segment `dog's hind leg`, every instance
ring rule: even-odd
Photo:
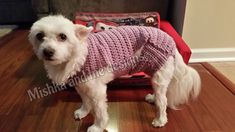
[[[167,99],[166,95],[167,91],[167,88],[172,78],[174,70],[174,59],[173,57],[169,57],[165,64],[156,72],[154,74],[151,81],[152,81],[152,85],[154,92],[154,96],[152,95],[147,95],[150,97],[150,101],[151,103],[154,99],[154,102],[158,110],[157,115],[157,117],[153,120],[152,125],[155,127],[160,127],[164,126],[167,122],[167,115],[166,111],[167,107]]]

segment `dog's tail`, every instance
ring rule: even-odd
[[[201,81],[198,72],[189,66],[185,64],[181,56],[178,51],[176,51],[175,62],[175,69],[173,77],[169,85],[167,95],[168,103],[168,107],[175,109],[178,107],[175,107],[181,104],[187,103],[188,99],[191,97],[194,99],[199,95],[201,87]]]

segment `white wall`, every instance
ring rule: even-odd
[[[185,20],[183,33],[183,37],[185,41],[189,44],[190,48],[194,49],[209,48],[226,48],[235,47],[235,0],[188,0],[187,3]]]
[[[235,0],[188,0],[187,3],[185,20],[183,34],[184,39],[192,50],[192,56],[189,62],[200,62],[223,61],[235,61]]]

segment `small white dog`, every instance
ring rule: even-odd
[[[81,74],[85,73],[90,79],[77,84],[76,90],[81,97],[83,102],[81,108],[75,111],[74,115],[76,119],[82,119],[92,111],[95,118],[94,124],[88,128],[87,132],[101,132],[105,129],[108,122],[108,118],[106,98],[106,84],[115,78],[123,74],[132,73],[143,71],[151,76],[152,84],[154,90],[154,94],[148,94],[145,99],[149,102],[154,103],[159,111],[155,119],[153,120],[152,125],[156,127],[163,127],[167,122],[167,115],[166,110],[167,106],[171,108],[176,108],[176,106],[187,102],[190,97],[196,98],[200,91],[200,78],[197,72],[192,68],[185,64],[181,56],[176,49],[173,39],[170,36],[158,29],[147,27],[120,27],[98,33],[90,33],[92,28],[74,24],[70,21],[62,16],[49,16],[41,19],[34,23],[29,34],[29,39],[38,58],[44,61],[45,69],[47,70],[49,78],[53,81],[59,84],[67,83],[69,79],[82,76]],[[129,58],[135,58],[129,66],[127,63]],[[99,70],[99,76],[92,76]],[[101,72],[101,68],[109,68]],[[123,64],[127,65],[120,65],[119,61]]]

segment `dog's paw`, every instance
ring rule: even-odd
[[[74,118],[77,119],[81,120],[83,118],[89,114],[90,113],[82,108],[79,108],[81,109],[76,109],[78,110],[74,111]]]
[[[103,132],[103,129],[98,127],[99,126],[93,125],[91,126],[87,129],[87,132]]]
[[[159,118],[161,119],[156,118],[152,121],[152,125],[155,127],[161,127],[165,126],[165,125],[167,122],[167,118]]]
[[[155,96],[152,94],[148,94],[145,96],[145,100],[149,103],[154,103],[155,99]]]

